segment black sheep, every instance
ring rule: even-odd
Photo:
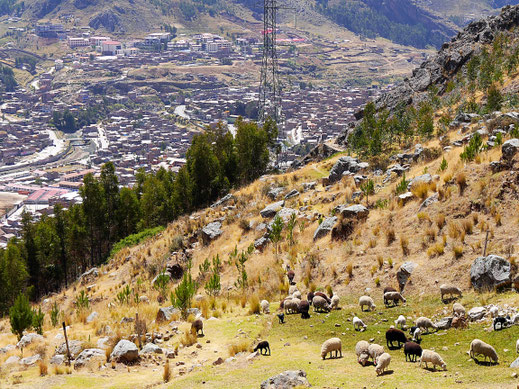
[[[383,295],[384,294],[388,292],[397,292],[397,290],[395,288],[391,287],[385,287],[383,291]]]
[[[309,313],[310,305],[308,301],[304,300],[302,300],[299,305],[299,311],[301,314],[301,318],[304,319],[309,319],[310,317]]]
[[[307,301],[308,301],[311,306],[312,304],[312,302],[315,295],[314,296],[314,292],[309,292],[307,295]]]
[[[268,355],[271,355],[271,353],[268,341],[262,341],[258,343],[258,345],[254,348],[254,352],[259,351],[261,355],[267,355],[267,351],[268,351]],[[265,351],[265,354],[263,354],[263,351]]]
[[[279,320],[279,324],[284,324],[284,321],[285,317],[284,313],[279,313],[281,314],[277,314],[277,316]]]
[[[289,284],[292,285],[294,284],[293,280],[295,276],[295,272],[293,270],[289,270],[287,273],[288,281],[289,279]]]
[[[501,330],[510,326],[512,324],[511,323],[508,317],[495,317],[493,321],[493,325],[494,331],[496,331]]]
[[[332,303],[331,302],[330,298],[324,293],[322,292],[315,292],[314,294],[314,298],[315,296],[319,296],[325,299],[328,304]]]
[[[406,360],[407,362],[408,360],[408,356],[410,362],[416,362],[417,358],[421,357],[422,353],[422,349],[420,345],[414,342],[410,341],[409,341],[404,344],[404,352]]]
[[[390,349],[394,348],[393,342],[397,342],[398,344],[397,348],[401,348],[401,344],[405,344],[408,340],[404,332],[398,329],[394,328],[391,328],[386,331],[386,335],[387,347]]]

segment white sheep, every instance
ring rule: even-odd
[[[269,314],[270,312],[270,305],[268,301],[266,300],[262,300],[260,304],[262,312],[265,314]]]
[[[470,357],[475,359],[475,355],[482,355],[485,357],[485,361],[488,358],[492,360],[493,362],[498,363],[498,356],[495,349],[490,345],[486,343],[479,339],[474,339],[470,345]]]
[[[452,298],[454,296],[462,297],[462,293],[460,289],[458,287],[451,285],[443,284],[440,286],[441,300],[443,301],[445,300],[445,296],[448,295]]]
[[[416,341],[421,341],[421,337],[422,333],[421,329],[419,327],[417,328],[416,328],[412,335],[413,335],[413,341],[418,342]]]
[[[518,313],[516,314],[515,314],[511,320],[512,324],[516,325],[519,324],[519,313]]]
[[[369,357],[369,353],[368,351],[369,347],[369,343],[364,340],[360,340],[362,341],[357,342],[355,349],[358,361],[362,366],[365,366],[368,361]]]
[[[284,307],[285,311],[287,314],[294,313],[298,313],[298,303],[296,299],[287,298],[284,302]]]
[[[326,300],[323,297],[319,296],[314,296],[313,300],[312,301],[312,305],[314,306],[314,310],[317,312],[321,312],[325,311],[328,312],[330,311],[330,307]]]
[[[378,375],[382,374],[389,365],[391,360],[391,356],[387,353],[383,353],[377,360],[377,364],[375,368],[376,372],[377,376]]]
[[[374,343],[375,344],[370,344],[368,348],[368,354],[370,358],[372,358],[374,365],[375,363],[376,366],[378,357],[382,355],[385,351],[383,346],[379,345]]]
[[[368,311],[374,310],[376,307],[372,298],[368,296],[361,296],[359,299],[359,304],[361,308],[362,311],[364,311],[364,306],[366,306],[368,307]]]
[[[441,367],[442,369],[446,370],[446,364],[443,360],[439,354],[434,351],[430,350],[424,349],[420,358],[420,368],[422,365],[424,362],[427,369],[428,367],[427,363],[433,363],[433,367],[435,371],[437,365]]]
[[[396,327],[400,326],[403,330],[406,325],[406,320],[405,316],[401,315],[395,320],[395,325]]]
[[[337,338],[330,338],[323,343],[321,349],[321,356],[323,360],[325,359],[327,354],[330,354],[330,358],[334,357],[333,356],[333,352],[335,352],[335,358],[339,357],[338,356],[342,357],[342,344],[341,339]]]
[[[362,329],[366,330],[367,329],[367,325],[365,325],[361,319],[356,316],[353,319],[353,325],[354,329],[359,331]]]
[[[466,311],[462,304],[461,304],[457,302],[453,304],[453,314],[454,316],[463,317],[466,315]]]
[[[519,353],[519,338],[516,342],[516,353]]]
[[[424,317],[420,317],[416,320],[415,324],[418,328],[427,330],[427,334],[429,332],[429,328],[437,329],[437,326],[428,318]]]
[[[302,296],[300,291],[296,290],[292,295],[292,298],[296,298],[300,300],[301,300],[301,298]]]
[[[289,295],[293,295],[294,293],[294,292],[298,291],[298,289],[296,285],[292,285],[289,287],[289,291],[288,293]]]
[[[340,299],[338,295],[334,294],[331,299],[330,308],[335,310],[339,309],[339,303]]]
[[[398,305],[398,302],[401,301],[405,304],[406,300],[401,293],[394,291],[385,292],[383,298],[385,306],[389,306],[389,304],[391,301],[394,305]]]

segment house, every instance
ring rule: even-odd
[[[110,41],[105,41],[101,42],[101,50],[103,55],[108,55],[115,56],[117,53],[117,51],[122,49],[122,46],[120,42],[116,41],[108,40]]]
[[[90,40],[86,38],[78,37],[68,37],[68,44],[70,48],[83,47],[85,47],[90,46]]]
[[[38,36],[46,38],[58,38],[60,35],[64,33],[64,28],[62,24],[42,23],[44,24],[39,24],[35,26],[35,31]]]

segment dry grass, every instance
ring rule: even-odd
[[[42,376],[46,376],[48,373],[48,365],[46,361],[40,360],[38,363],[38,367],[39,375]]]
[[[248,340],[244,339],[243,339],[241,340],[240,340],[236,343],[230,344],[228,347],[229,354],[231,357],[241,352],[244,352],[249,350],[251,344]]]
[[[346,271],[350,279],[351,277],[352,279],[353,273],[353,267],[352,263],[349,263],[346,267]]]
[[[456,185],[457,183],[459,190],[461,196],[467,186],[467,180],[466,175],[464,172],[460,172],[456,177]]]
[[[403,255],[405,256],[409,255],[410,252],[409,247],[409,240],[406,236],[402,235],[400,238],[400,244],[402,251]]]
[[[445,225],[445,215],[442,213],[441,213],[437,215],[435,220],[436,226],[437,226],[439,231],[442,230]]]
[[[380,254],[377,258],[378,265],[379,269],[382,269],[384,262],[384,260],[382,256]]]
[[[390,246],[396,239],[396,235],[395,231],[393,227],[389,227],[386,231],[386,240],[387,246]]]
[[[473,232],[473,221],[469,219],[465,219],[461,221],[461,226],[465,234],[471,235]]]
[[[463,246],[456,246],[456,245],[452,247],[453,255],[455,259],[459,259],[460,258],[463,256]]]
[[[164,366],[163,375],[163,382],[167,383],[168,382],[170,381],[171,377],[171,373],[169,360],[167,360]]]
[[[435,228],[431,227],[428,227],[425,231],[425,236],[428,241],[432,243],[433,242],[437,239],[436,238],[438,232]]]
[[[451,239],[458,239],[460,236],[462,231],[460,226],[457,222],[453,221],[450,221],[448,224],[448,234]]]
[[[427,250],[427,253],[430,258],[442,256],[444,254],[445,250],[445,248],[443,244],[441,243],[437,243],[433,245]]]
[[[411,192],[412,192],[414,196],[422,200],[422,201],[426,199],[428,196],[431,189],[431,184],[430,184],[422,182],[415,185],[411,188]]]
[[[190,331],[185,331],[185,333],[183,335],[180,340],[181,344],[185,347],[189,347],[197,343],[197,334]]]
[[[419,212],[417,215],[418,220],[420,223],[426,221],[431,222],[429,215],[425,212]]]
[[[249,313],[250,314],[260,314],[261,312],[260,302],[259,297],[255,294],[250,297],[249,308],[250,306]]]

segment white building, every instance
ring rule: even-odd
[[[78,37],[68,37],[68,43],[70,48],[83,47],[91,46],[90,45],[90,40],[86,38]]]

